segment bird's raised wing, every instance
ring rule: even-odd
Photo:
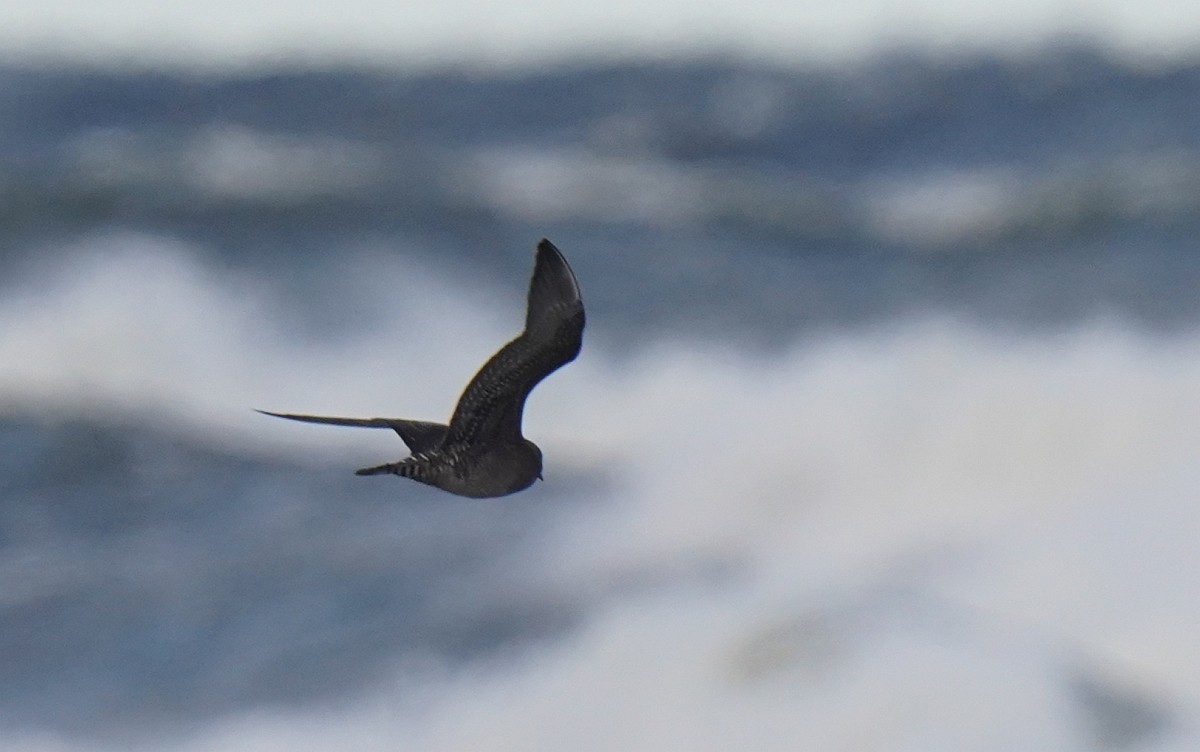
[[[428,452],[440,446],[448,430],[448,426],[432,422],[384,418],[355,418],[276,413],[262,410],[255,410],[262,414],[302,422],[357,427],[382,428],[390,428],[398,434],[413,453]]]
[[[542,379],[577,356],[581,347],[585,316],[579,288],[573,273],[562,254],[549,240],[543,239],[538,243],[534,271],[529,288],[525,329],[520,336],[508,343],[487,361],[466,387],[455,409],[443,446],[458,447],[493,441],[514,441],[520,438],[523,407],[528,394]]]

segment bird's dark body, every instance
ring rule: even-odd
[[[467,497],[499,497],[523,490],[541,476],[542,451],[522,435],[521,423],[526,397],[541,380],[579,355],[586,316],[577,283],[568,263],[555,246],[544,238],[538,245],[533,277],[530,284],[524,332],[494,354],[470,381],[459,400],[448,425],[402,419],[374,418],[342,418],[265,412],[266,414],[298,421],[360,427],[393,428],[413,454],[401,461],[357,470],[359,475],[396,474]]]

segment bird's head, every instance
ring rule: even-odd
[[[528,454],[533,460],[537,471],[536,475],[538,480],[544,480],[542,473],[543,463],[543,456],[539,447],[533,442],[524,438],[524,445]]]

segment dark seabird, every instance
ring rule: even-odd
[[[504,496],[525,489],[542,476],[542,454],[538,446],[521,435],[523,406],[531,390],[549,374],[577,357],[581,347],[585,315],[577,280],[561,252],[546,238],[537,245],[535,266],[529,290],[524,331],[490,358],[465,387],[448,425],[407,419],[326,417],[258,411],[272,416],[313,423],[394,429],[411,451],[411,456],[396,462],[357,470],[358,475],[396,474],[463,496],[480,498]]]

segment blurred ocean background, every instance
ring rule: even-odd
[[[765,2],[630,6],[349,3],[223,3],[170,10],[142,2],[11,4],[0,45],[0,748],[17,752],[496,750],[1182,751],[1200,749],[1200,54],[1200,11],[1168,2],[899,8],[875,0],[797,8]],[[353,469],[403,456],[393,433],[277,422],[250,409],[445,420],[474,369],[520,328],[535,242],[546,235],[566,253],[580,280],[589,316],[582,356],[533,392],[525,430],[546,452],[545,482],[505,500],[468,501],[396,478],[355,478]]]

